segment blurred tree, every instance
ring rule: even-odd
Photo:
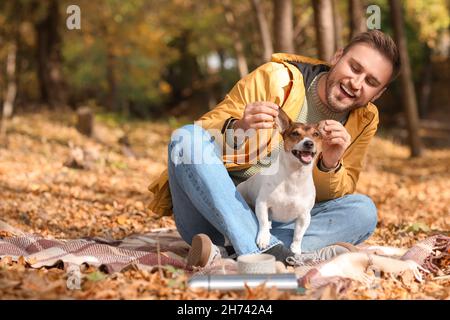
[[[270,61],[273,50],[272,40],[270,31],[268,23],[260,0],[251,0],[253,9],[256,17],[261,38],[263,49],[263,61],[266,62]]]
[[[293,17],[292,0],[273,0],[273,4],[274,16],[273,20],[274,32],[274,47],[276,52],[294,53],[293,34]]]
[[[421,142],[419,136],[419,123],[416,96],[412,76],[407,46],[407,41],[405,35],[403,23],[404,23],[402,10],[402,6],[399,0],[389,0],[391,11],[391,18],[396,42],[398,46],[402,63],[402,67],[400,75],[404,108],[407,120],[409,137],[409,143],[411,150],[411,156],[416,157],[420,156],[422,152]]]
[[[346,19],[357,13],[364,19],[364,11],[354,9],[364,5],[364,1],[306,0],[277,1],[271,0],[233,0],[221,1],[169,0],[106,0],[96,1],[82,0],[76,1],[81,10],[81,30],[68,30],[63,22],[68,16],[65,10],[72,0],[16,0],[0,2],[0,85],[1,107],[5,102],[9,79],[16,82],[17,93],[15,101],[16,108],[27,107],[41,98],[54,106],[64,93],[59,87],[66,88],[71,106],[87,105],[99,105],[109,110],[141,116],[160,113],[176,108],[182,115],[198,108],[198,114],[223,96],[245,71],[243,60],[249,72],[269,59],[274,47],[287,40],[293,48],[276,49],[316,57],[319,50],[321,58],[327,60],[333,54],[340,37],[356,30]],[[426,71],[438,46],[444,48],[442,35],[448,31],[448,11],[445,0],[419,0],[405,2],[405,29],[414,82],[433,78]],[[12,60],[15,40],[16,56],[15,79],[7,74],[7,62]],[[387,14],[382,14],[382,31],[391,32],[392,28]],[[386,13],[389,9],[388,0],[373,0]],[[420,101],[428,101],[427,95],[433,97],[426,89]],[[397,112],[396,105],[387,112]],[[14,30],[15,20],[20,22],[16,24],[17,34]],[[10,9],[17,4],[20,9]],[[341,17],[342,22],[332,18]],[[339,24],[345,26],[339,31]]]
[[[230,33],[233,40],[234,48],[235,49],[239,74],[241,78],[248,74],[248,67],[246,58],[244,52],[244,46],[241,40],[240,34],[238,28],[236,24],[236,20],[230,0],[222,0],[224,8],[225,18],[227,23],[229,27]]]
[[[65,30],[64,35],[65,41],[63,50],[66,61],[65,73],[73,89],[71,103],[77,104],[93,98],[112,111],[119,111],[124,114],[130,112],[141,115],[147,115],[151,106],[161,105],[172,92],[172,88],[162,77],[171,62],[175,61],[178,56],[177,49],[169,45],[183,30],[169,30],[168,26],[174,18],[174,8],[158,16],[161,10],[159,6],[163,1],[149,1],[137,0],[124,2],[119,0],[93,1],[81,0],[79,4],[82,14],[81,30]]]
[[[191,45],[193,35],[191,30],[186,29],[180,35],[180,36],[172,40],[169,45],[178,51],[181,56],[171,64],[167,65],[166,79],[171,86],[173,104],[176,103],[191,96],[193,92],[193,83],[198,83],[201,81],[202,75],[197,57],[190,50],[190,43]]]
[[[406,13],[406,20],[414,23],[418,38],[421,42],[426,43],[429,48],[435,48],[442,34],[448,31],[450,21],[449,10],[450,3],[445,0],[417,0],[413,1],[408,1],[404,2],[404,5]]]
[[[311,1],[307,0],[293,0],[294,8],[294,40],[295,50],[302,55],[311,56],[317,56],[317,52],[315,44],[316,42],[316,35],[314,23],[314,11],[311,4]]]
[[[0,24],[4,25],[0,32],[0,45],[5,51],[6,58],[5,61],[5,69],[6,73],[4,77],[5,81],[0,81],[0,88],[5,87],[3,95],[3,100],[0,127],[0,145],[5,146],[7,145],[6,136],[7,124],[13,113],[16,98],[17,88],[17,77],[16,73],[17,65],[17,55],[19,43],[19,38],[20,16],[16,15],[15,12],[19,11],[21,3],[19,2],[9,2],[7,3],[3,3],[0,8],[2,9],[4,15],[0,15]],[[0,57],[2,55],[0,51]]]
[[[35,26],[37,38],[37,53],[38,71],[37,69],[41,96],[41,101],[48,104],[51,108],[67,104],[66,89],[62,73],[61,38],[59,32],[61,28],[60,20],[59,3],[57,0],[47,0],[45,1],[37,1],[32,4],[35,10],[41,9],[43,13],[41,18],[35,22]]]
[[[432,86],[432,63],[431,59],[432,51],[426,44],[425,47],[425,51],[426,51],[424,59],[425,59],[424,63],[424,67],[422,68],[422,72],[421,76],[419,94],[419,116],[424,118],[427,114],[429,109],[429,105]]]
[[[339,1],[337,0],[332,0],[333,21],[334,35],[334,42],[335,46],[334,51],[335,51],[343,47],[342,34],[343,30],[342,21],[342,17],[340,11],[339,5]]]
[[[419,115],[423,117],[429,114],[431,110],[432,88],[435,93],[440,92],[449,93],[444,87],[449,85],[432,82],[439,74],[433,74],[433,62],[437,60],[442,60],[449,56],[449,52],[442,54],[439,50],[439,44],[443,41],[450,30],[449,2],[444,0],[417,0],[415,1],[409,1],[404,3],[405,11],[406,32],[408,41],[408,49],[412,67],[413,65],[412,74],[414,80],[417,85],[419,108]]]
[[[6,89],[3,96],[2,123],[1,127],[2,131],[5,130],[5,126],[3,122],[4,121],[12,116],[17,89],[16,64],[19,39],[19,26],[20,22],[18,18],[14,13],[20,10],[20,2],[9,2],[3,4],[5,24],[0,35],[0,37],[4,42],[3,46],[5,49],[6,58],[5,63],[6,68],[5,81],[4,85]]]
[[[16,73],[17,44],[14,42],[9,45],[7,58],[6,61],[7,88],[4,96],[3,111],[3,118],[10,118],[13,112],[13,108],[17,90]]]
[[[312,0],[314,11],[315,23],[317,38],[317,47],[320,59],[329,62],[334,52],[336,46],[335,45],[334,21],[333,16],[333,7],[332,0]]]
[[[363,4],[361,0],[350,0],[348,1],[350,28],[350,35],[349,40],[350,40],[357,34],[366,31],[367,29],[365,14],[364,8]]]

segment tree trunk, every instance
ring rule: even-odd
[[[293,36],[293,15],[292,0],[273,0],[274,14],[273,24],[274,28],[274,35],[275,51],[277,52],[294,53]]]
[[[422,152],[421,142],[419,136],[419,124],[417,104],[416,96],[413,82],[408,52],[406,39],[404,31],[402,7],[400,0],[389,0],[391,12],[391,21],[393,26],[395,39],[399,49],[402,66],[400,75],[402,94],[402,99],[404,106],[404,110],[406,115],[409,134],[409,142],[411,150],[411,156],[416,157],[420,156]]]
[[[58,33],[59,23],[59,5],[57,0],[51,0],[48,6],[46,17],[35,25],[37,36],[37,45],[38,77],[42,103],[47,103],[52,107],[65,105],[67,100],[67,96],[62,76],[61,40]]]
[[[263,58],[264,62],[270,61],[273,52],[273,48],[271,36],[268,23],[263,10],[260,0],[252,0],[252,4],[257,20],[261,38],[263,47]]]
[[[237,63],[239,72],[241,78],[248,74],[248,66],[247,61],[245,57],[244,50],[244,46],[241,40],[241,37],[239,33],[238,29],[236,25],[236,20],[229,0],[224,0],[223,4],[225,12],[225,17],[228,25],[231,31],[231,35],[233,40],[234,47],[236,54]]]
[[[221,48],[217,51],[220,61],[220,71],[221,75],[224,75],[226,71],[225,64],[226,57],[225,54],[225,50]],[[219,92],[218,96],[220,97],[224,97],[226,94],[228,90],[226,89],[228,89],[224,81],[219,81],[218,85],[219,89]]]
[[[362,32],[363,32],[367,31],[366,18],[365,20],[364,8],[361,0],[349,0],[349,6],[350,28],[350,40],[356,35]]]
[[[86,107],[80,107],[77,111],[77,123],[76,127],[79,132],[89,137],[93,136],[94,128],[94,115],[92,111],[89,107],[85,106]]]
[[[301,49],[305,46],[307,39],[305,31],[309,28],[309,25],[313,22],[310,17],[305,17],[299,16],[298,18],[297,16],[297,21],[294,25],[293,36],[295,48],[296,51],[302,51]],[[294,16],[295,18],[295,13]]]
[[[5,94],[5,97],[3,105],[2,116],[0,126],[0,140],[2,143],[5,141],[6,133],[6,129],[8,119],[12,116],[17,90],[16,66],[17,48],[16,41],[10,45],[8,52],[6,63],[7,87]]]
[[[3,113],[2,111],[3,118],[9,118],[12,116],[15,98],[16,98],[17,87],[16,72],[16,68],[17,46],[14,42],[10,47],[8,51],[7,59],[6,63],[7,83],[7,88],[5,93],[5,97],[3,105]]]
[[[425,44],[425,53],[426,57],[424,63],[421,78],[419,105],[419,116],[423,118],[428,114],[429,105],[432,86],[433,75],[430,54],[431,56],[431,49]]]
[[[335,51],[343,47],[342,34],[342,20],[341,15],[339,11],[338,4],[338,0],[332,0],[333,12],[333,19],[334,33]]]
[[[334,40],[333,11],[332,4],[332,0],[314,0],[313,4],[315,23],[316,32],[317,36],[317,44],[319,56],[322,60],[329,62],[334,53],[335,44]]]
[[[116,60],[110,45],[108,45],[107,52],[107,59],[106,63],[107,69],[107,78],[108,88],[107,99],[106,103],[109,110],[113,111],[117,111],[117,84],[116,80],[115,71]]]

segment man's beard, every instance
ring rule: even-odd
[[[325,91],[325,95],[328,108],[332,111],[338,113],[348,112],[366,105],[369,102],[362,103],[356,99],[353,101],[348,103],[344,103],[335,98],[332,93],[332,89],[335,85],[338,89],[341,83],[338,81],[334,81],[329,77],[333,70],[331,69],[327,76],[326,80]]]

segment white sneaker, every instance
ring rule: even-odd
[[[193,237],[191,247],[188,254],[187,261],[187,267],[205,267],[210,265],[213,261],[222,257],[219,247],[213,244],[209,237],[205,234],[198,234]]]

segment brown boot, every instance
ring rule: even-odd
[[[209,237],[205,234],[196,234],[192,239],[192,243],[187,258],[187,267],[205,267],[211,264],[215,259],[221,258],[221,254],[219,248],[213,244]]]

